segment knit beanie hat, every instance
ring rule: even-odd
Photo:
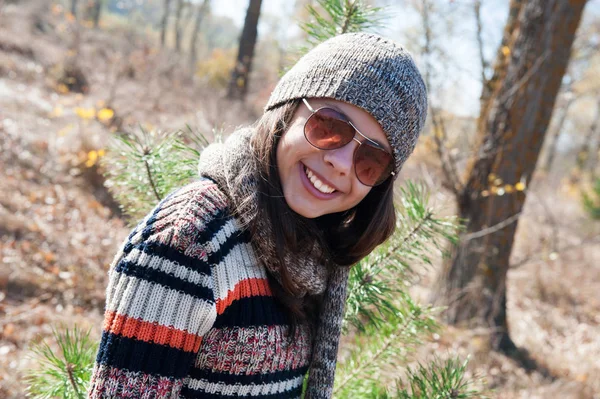
[[[402,166],[413,150],[420,132],[424,125],[427,113],[426,87],[418,70],[410,54],[404,49],[390,40],[374,34],[366,33],[349,33],[334,37],[319,45],[304,56],[282,77],[269,98],[265,110],[269,110],[288,101],[304,98],[330,98],[352,104],[365,110],[379,122],[393,150],[396,178]]]

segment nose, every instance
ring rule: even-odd
[[[354,152],[361,143],[357,140],[352,140],[351,142],[340,148],[332,150],[324,150],[323,160],[327,164],[334,168],[341,176],[349,176],[352,172]]]

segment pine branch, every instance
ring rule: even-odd
[[[110,145],[106,156],[103,161],[103,165],[107,179],[105,183],[126,214],[130,216],[132,222],[143,216],[170,192],[186,183],[196,176],[196,167],[200,152],[208,143],[205,137],[200,133],[194,131],[188,126],[186,130],[172,133],[166,133],[141,129],[137,132],[116,136]]]
[[[584,208],[590,216],[594,219],[600,219],[600,178],[597,178],[591,193],[582,192],[582,200]]]
[[[366,332],[357,335],[355,344],[348,360],[339,367],[338,379],[334,391],[337,397],[351,397],[355,398],[368,397],[367,392],[379,392],[382,388],[378,380],[379,372],[386,364],[397,364],[404,361],[409,354],[422,343],[422,337],[438,330],[439,326],[432,316],[439,310],[431,307],[422,307],[414,302],[407,293],[401,293],[396,302],[400,313],[388,317],[385,324],[380,326],[368,325]]]
[[[350,324],[361,332],[365,332],[365,325],[371,323],[380,327],[387,318],[398,313],[398,309],[394,304],[394,299],[401,295],[411,277],[415,272],[417,264],[433,264],[431,247],[436,248],[443,255],[446,240],[453,242],[457,239],[458,222],[455,218],[437,218],[433,210],[427,204],[428,200],[424,187],[409,182],[402,190],[402,195],[397,214],[398,224],[397,232],[387,243],[376,249],[374,253],[352,267],[350,273],[349,288],[344,325],[346,331]]]
[[[74,374],[74,369],[75,365],[68,363],[66,366],[66,370],[68,377],[70,383],[76,396],[79,398],[83,398],[79,391],[78,387],[73,374]]]
[[[474,380],[467,380],[465,376],[468,360],[462,361],[457,358],[442,360],[436,357],[427,366],[419,363],[415,370],[408,368],[407,375],[409,390],[398,380],[394,397],[400,399],[420,399],[443,398],[459,398],[463,399],[474,398],[483,399],[487,398],[482,391],[472,388],[478,378]]]
[[[161,196],[158,194],[152,175],[149,164],[147,159],[144,159],[144,164],[147,174],[148,180],[153,190],[155,196],[158,201],[162,200]]]
[[[372,7],[362,0],[317,0],[318,7],[308,5],[307,10],[310,17],[309,21],[301,24],[301,28],[308,34],[308,42],[312,47],[322,42],[339,34],[364,31],[382,26],[382,22],[389,14],[385,8],[381,7]],[[300,52],[305,53],[309,48],[305,48]]]
[[[411,331],[410,327],[418,318],[425,313],[420,308],[419,311],[414,311],[410,313],[410,318],[406,319],[397,329],[396,332],[390,334],[386,337],[377,336],[384,339],[378,342],[383,342],[383,345],[379,348],[365,361],[358,365],[358,367],[353,367],[351,371],[334,390],[334,394],[341,391],[348,383],[361,375],[367,370],[376,368],[380,359],[391,354],[390,351],[394,349],[392,345],[397,342],[402,333],[407,331]],[[363,353],[362,347],[361,349],[360,353]],[[416,329],[421,331],[421,328]],[[431,325],[430,328],[434,325]]]
[[[61,357],[56,356],[49,344],[45,341],[33,345],[31,349],[35,361],[40,365],[40,369],[31,370],[26,377],[28,384],[27,392],[29,397],[37,399],[46,399],[59,397],[69,399],[80,399],[84,398],[91,376],[94,362],[94,358],[97,351],[97,344],[89,339],[89,332],[83,332],[76,327],[72,329],[65,329],[63,333],[53,329],[53,336],[58,348]]]

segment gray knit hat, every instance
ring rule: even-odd
[[[403,48],[389,40],[377,35],[366,33],[349,33],[337,36],[322,43],[301,58],[281,79],[271,95],[264,110],[269,110],[287,101],[304,98],[331,98],[349,103],[364,109],[378,121],[384,131],[393,150],[396,176],[404,163],[413,150],[427,115],[427,105],[426,88],[421,76],[410,54]]]

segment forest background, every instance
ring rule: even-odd
[[[133,220],[119,208],[113,191],[107,190],[105,158],[112,139],[122,132],[190,131],[202,134],[210,141],[227,135],[237,126],[255,121],[281,73],[292,63],[310,38],[299,26],[313,17],[306,7],[311,1],[264,1],[258,7],[258,33],[250,68],[239,60],[251,8],[247,1],[34,1],[0,1],[0,222],[0,397],[22,397],[26,385],[23,376],[37,364],[30,356],[30,344],[50,335],[52,326],[76,324],[90,330],[93,341],[100,335],[107,267]],[[401,42],[414,56],[428,83],[431,106],[428,125],[415,153],[404,169],[402,179],[422,182],[442,215],[461,214],[461,198],[474,196],[504,200],[521,195],[524,208],[515,214],[475,228],[467,225],[462,242],[473,242],[517,227],[514,245],[490,247],[508,258],[499,274],[488,273],[493,284],[479,291],[492,294],[475,299],[464,294],[477,278],[466,279],[459,295],[448,289],[455,254],[433,259],[430,266],[419,270],[409,290],[416,300],[450,306],[434,317],[449,324],[429,335],[406,362],[417,362],[432,355],[470,357],[467,376],[481,376],[477,383],[497,398],[598,398],[600,390],[600,225],[593,186],[597,179],[600,142],[599,3],[589,0],[578,28],[567,73],[551,76],[546,85],[560,88],[544,107],[553,116],[547,129],[539,129],[530,145],[541,145],[540,154],[528,158],[536,172],[528,176],[524,160],[505,158],[521,166],[519,179],[506,178],[504,170],[486,170],[484,187],[469,184],[482,136],[486,86],[517,49],[519,28],[512,28],[513,41],[504,42],[515,6],[522,31],[528,1],[405,0],[368,2],[387,9],[377,25],[369,28]],[[507,87],[512,95],[544,71],[534,59],[532,70]],[[489,302],[488,310],[461,315],[460,301]],[[393,381],[404,367],[390,361],[377,376]],[[477,203],[470,203],[470,212],[489,213]],[[356,345],[348,337],[345,347]],[[503,144],[495,140],[496,153]]]

